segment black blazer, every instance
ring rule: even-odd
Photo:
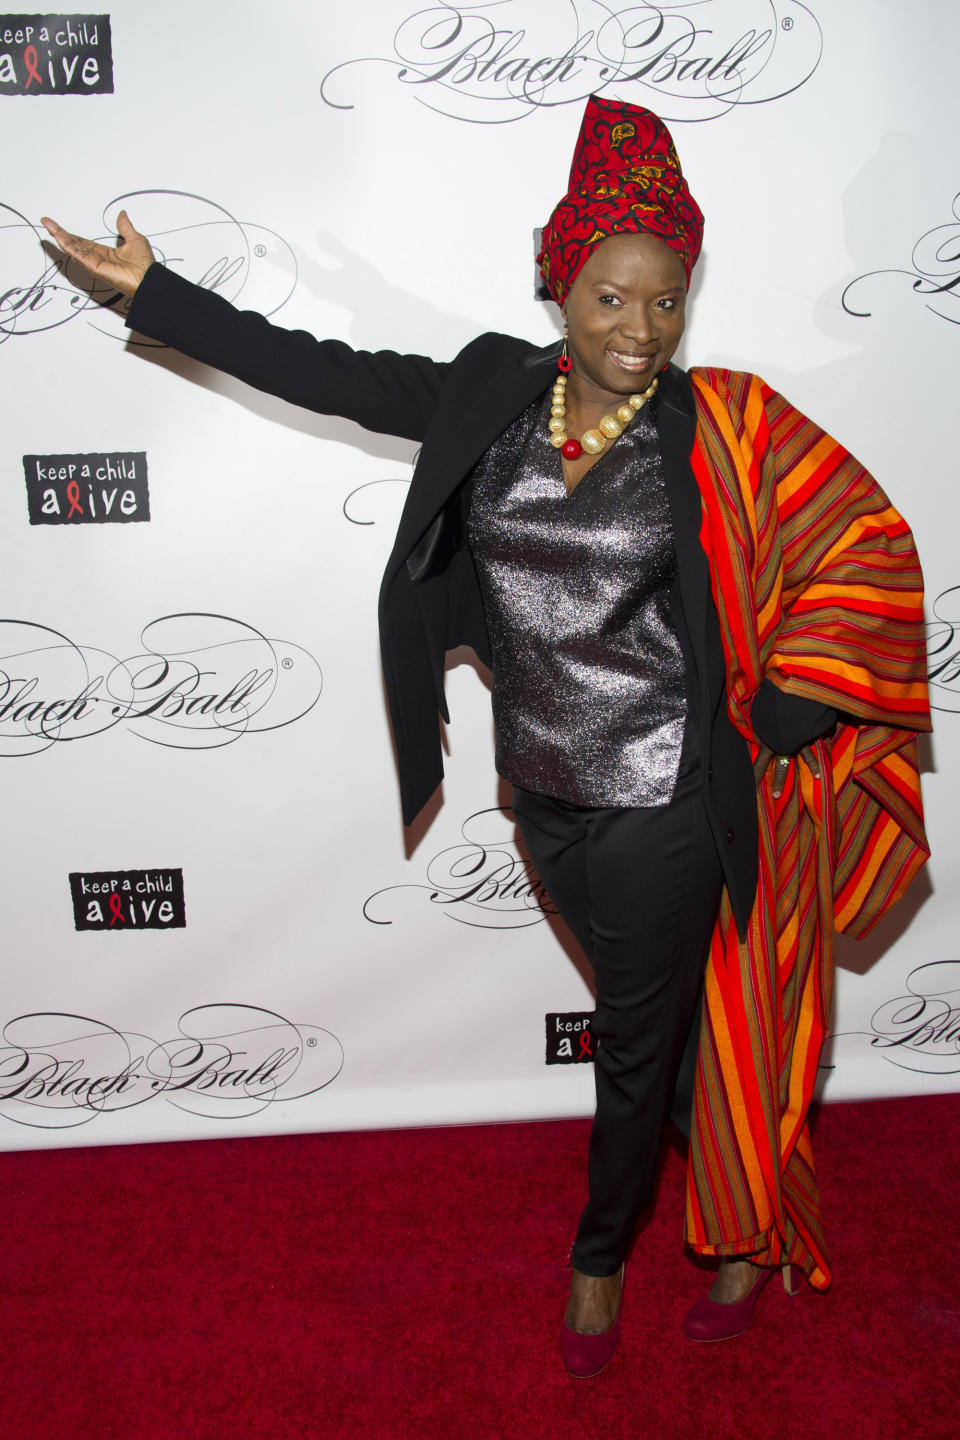
[[[304,332],[283,330],[253,312],[240,312],[216,294],[193,285],[159,264],[152,266],[131,302],[127,325],[268,392],[321,413],[346,417],[371,430],[421,442],[421,450],[382,584],[379,607],[382,660],[398,759],[404,821],[409,824],[443,778],[438,712],[448,719],[443,682],[445,651],[466,643],[489,665],[491,661],[477,575],[466,542],[470,471],[491,443],[554,380],[559,345],[541,349],[514,337],[487,333],[471,343],[450,364],[391,352],[359,352],[339,341],[318,341]],[[704,796],[738,927],[744,933],[756,890],[758,838],[755,790],[747,745],[728,719],[725,702],[725,665],[706,558],[699,542],[701,506],[690,462],[696,423],[691,381],[672,364],[660,379],[657,419],[677,554],[679,598],[696,674]]]

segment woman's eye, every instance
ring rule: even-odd
[[[677,307],[678,301],[673,297],[662,297],[657,303],[660,309],[669,311],[673,310]]]
[[[617,306],[621,304],[619,297],[609,293],[599,295],[599,303],[603,305]]]

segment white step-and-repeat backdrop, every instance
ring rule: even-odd
[[[373,0],[358,6],[242,0],[117,0],[108,14],[0,15],[0,371],[4,400],[0,470],[0,771],[3,779],[0,1046],[0,1148],[581,1114],[592,1106],[588,985],[524,862],[493,769],[488,689],[469,653],[450,658],[447,778],[441,800],[404,836],[376,650],[375,593],[410,476],[413,447],[274,402],[159,346],[128,341],[121,321],[43,241],[40,214],[105,238],[122,204],[174,269],[246,307],[351,344],[450,356],[482,329],[503,329],[546,344],[559,333],[555,307],[533,300],[532,234],[561,194],[585,99],[591,90],[651,106],[667,118],[708,225],[682,360],[754,369],[843,440],[872,469],[914,526],[926,570],[936,737],[924,750],[933,866],[877,936],[842,948],[834,1033],[823,1067],[828,1099],[959,1088],[960,578],[955,417],[960,308],[956,69],[960,23],[954,4],[770,0],[495,0],[474,4]]]

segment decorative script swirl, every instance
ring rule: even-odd
[[[362,906],[365,918],[375,924],[393,924],[387,909],[402,895],[420,896],[447,918],[469,926],[488,929],[525,928],[557,913],[538,878],[518,852],[512,837],[512,812],[507,808],[496,807],[470,815],[460,828],[464,843],[443,850],[428,863],[425,883],[397,885],[373,893]]]
[[[305,716],[319,700],[323,676],[312,654],[289,642],[270,638],[239,619],[203,613],[186,613],[160,617],[142,629],[140,651],[121,660],[106,651],[78,645],[62,633],[32,622],[0,619],[0,756],[25,756],[122,726],[145,740],[173,748],[198,750],[217,748],[250,734],[287,726]]]
[[[481,124],[513,122],[540,108],[582,103],[590,93],[602,94],[614,87],[626,99],[626,87],[637,87],[629,98],[642,101],[645,93],[665,120],[714,119],[738,105],[775,101],[803,85],[816,70],[822,51],[822,31],[810,7],[795,0],[670,0],[666,3],[604,3],[600,0],[568,0],[548,6],[531,0],[483,0],[475,4],[441,3],[417,10],[400,24],[393,35],[392,54],[376,54],[340,62],[324,75],[320,95],[330,107],[352,109],[354,89],[349,83],[359,66],[383,67],[422,104],[447,118]]]
[[[842,304],[847,313],[858,318],[870,318],[877,300],[870,297],[882,295],[881,282],[896,277],[909,282],[910,290],[929,312],[950,323],[960,325],[960,192],[952,201],[953,222],[938,225],[925,232],[914,245],[909,268],[887,268],[865,273],[849,283],[843,292]]]
[[[319,1027],[297,1023],[261,1007],[226,1003],[202,1005],[182,1015],[174,1038],[159,1042],[141,1034],[120,1031],[107,1022],[67,1013],[26,1014],[5,1023],[0,1042],[0,1116],[32,1128],[61,1129],[84,1125],[104,1114],[161,1099],[197,1116],[240,1119],[257,1113],[277,1102],[289,1102],[315,1093],[335,1080],[343,1065],[343,1049],[335,1034]]]

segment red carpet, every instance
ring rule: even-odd
[[[680,1320],[707,1280],[680,1252],[683,1164],[668,1152],[658,1203],[627,1270],[623,1342],[609,1370],[593,1381],[572,1381],[561,1369],[556,1345],[565,1287],[558,1272],[581,1201],[585,1122],[134,1146],[0,1155],[4,1215],[0,1299],[3,1354],[0,1431],[5,1440],[284,1440],[288,1437],[463,1437],[467,1440],[764,1437],[828,1440],[938,1440],[960,1435],[955,1403],[960,1371],[960,1292],[956,1236],[960,1206],[960,1095],[824,1107],[815,1138],[837,1280],[830,1295],[787,1298],[777,1285],[765,1291],[751,1332],[723,1345],[694,1347],[680,1335]]]

